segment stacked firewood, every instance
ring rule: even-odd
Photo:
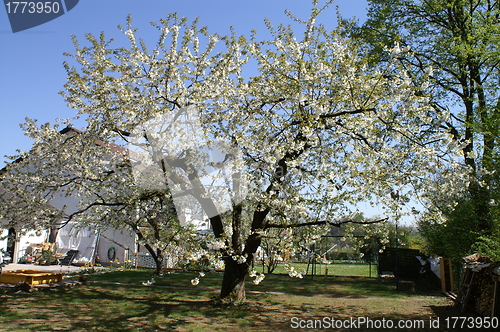
[[[471,286],[471,294],[469,299],[468,306],[474,309],[478,313],[483,316],[491,317],[493,306],[493,301],[495,289],[495,283],[496,275],[491,271],[496,267],[500,266],[500,262],[494,263],[489,257],[474,255],[464,258],[466,269],[470,269],[475,272],[474,279]]]

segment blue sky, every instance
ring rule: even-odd
[[[39,123],[52,122],[57,118],[70,118],[76,115],[75,111],[67,107],[62,97],[57,93],[63,89],[66,78],[66,74],[62,64],[67,59],[62,52],[72,53],[74,49],[70,36],[75,34],[80,41],[84,41],[84,34],[89,32],[97,35],[103,30],[108,38],[123,36],[117,28],[118,24],[125,25],[127,15],[132,14],[135,27],[139,28],[139,34],[154,41],[158,35],[156,30],[148,23],[164,17],[172,11],[192,19],[200,16],[200,25],[209,26],[209,31],[227,35],[230,26],[234,26],[237,34],[249,35],[251,29],[257,29],[259,35],[265,36],[267,30],[263,22],[266,17],[275,24],[291,22],[283,13],[287,8],[299,17],[308,18],[311,6],[311,0],[146,0],[80,0],[75,8],[59,18],[28,30],[12,33],[5,8],[0,8],[0,154],[2,160],[0,167],[4,167],[5,155],[16,155],[16,149],[28,152],[33,142],[23,134],[19,124],[25,122],[25,117],[38,119]],[[339,6],[343,16],[348,17],[356,16],[362,21],[366,16],[366,0],[338,0],[334,3]],[[336,23],[336,7],[332,7],[318,20],[332,29]],[[83,127],[85,122],[76,122],[75,127]]]

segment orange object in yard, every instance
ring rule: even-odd
[[[21,270],[17,271],[4,271],[0,277],[0,283],[16,284],[21,281],[23,281],[30,285],[35,285],[44,284],[63,281],[62,280],[63,273],[48,273],[43,271],[29,270]]]

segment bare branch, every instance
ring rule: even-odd
[[[343,224],[349,223],[358,224],[373,224],[383,222],[388,220],[390,218],[386,217],[386,218],[375,220],[356,221],[352,220],[331,221],[327,220],[319,220],[310,222],[290,224],[266,224],[265,229],[274,228],[278,228],[282,229],[287,228],[303,227],[307,226],[324,225],[329,225],[339,227]]]

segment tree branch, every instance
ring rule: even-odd
[[[362,221],[348,220],[337,221],[321,220],[310,222],[291,224],[266,224],[264,229],[275,228],[283,229],[286,228],[303,227],[307,226],[324,225],[329,225],[339,227],[343,224],[349,223],[360,224],[371,224],[383,222],[389,219],[387,216],[386,218],[375,220]]]
[[[341,111],[333,113],[326,114],[320,115],[319,119],[324,119],[335,118],[344,115],[354,115],[363,113],[368,112],[376,112],[376,108],[370,108],[366,109],[362,108],[363,109],[358,109],[350,111]],[[291,121],[291,125],[297,125],[302,124],[302,121],[297,120],[292,122]]]

